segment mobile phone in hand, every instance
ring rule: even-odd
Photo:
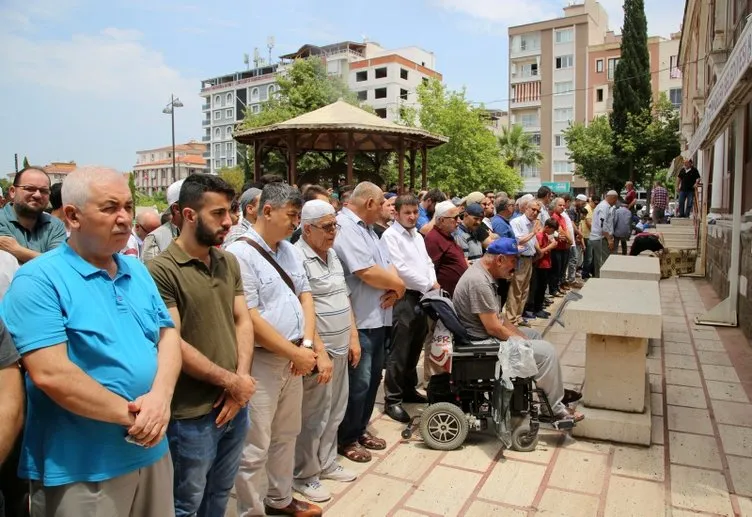
[[[140,443],[132,436],[128,434],[125,437],[125,441],[131,444],[136,445],[142,447],[146,447]]]

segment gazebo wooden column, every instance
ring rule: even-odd
[[[403,138],[400,137],[398,141],[398,190],[400,194],[404,194],[404,159],[405,155],[404,142]]]
[[[421,190],[427,190],[427,148],[425,144],[422,144],[421,147],[422,166],[421,177]]]
[[[261,173],[261,165],[263,144],[261,140],[255,140],[253,146],[254,144],[254,179],[256,182],[260,181]]]
[[[415,188],[415,175],[416,157],[417,151],[415,147],[411,146],[409,152],[410,172],[410,176],[409,187],[411,192],[414,192]]]
[[[347,185],[353,185],[353,169],[355,149],[355,143],[353,133],[349,132],[347,137],[346,154],[347,167],[346,176],[346,181]]]
[[[297,182],[297,141],[295,133],[291,133],[288,137],[288,159],[289,165],[288,176],[288,181],[290,185],[295,185]]]

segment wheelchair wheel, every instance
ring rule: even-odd
[[[431,449],[448,451],[456,449],[464,443],[469,431],[469,426],[466,418],[461,409],[453,403],[441,402],[428,406],[421,415],[420,432],[424,441]]]
[[[530,452],[536,449],[539,437],[538,433],[531,430],[528,423],[524,423],[514,428],[512,432],[511,441],[512,439],[512,449],[519,452]]]

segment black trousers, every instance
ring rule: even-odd
[[[391,346],[386,361],[384,383],[385,401],[387,405],[396,404],[402,402],[404,396],[415,391],[418,381],[416,369],[428,330],[428,323],[425,315],[418,315],[414,312],[421,296],[420,292],[408,290],[403,298],[396,303],[393,310],[393,322],[391,336]]]
[[[554,294],[559,288],[563,281],[566,268],[568,264],[569,254],[569,250],[560,250],[556,249],[551,251],[552,267],[549,271],[548,285],[550,294]]]
[[[549,284],[548,280],[550,269],[543,269],[535,267],[534,270],[534,276],[535,280],[534,287],[534,296],[533,311],[537,313],[538,312],[544,310],[544,303],[546,290]]]

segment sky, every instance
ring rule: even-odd
[[[255,47],[265,56],[267,37],[275,36],[274,57],[290,52],[307,43],[321,45],[345,40],[374,41],[389,49],[416,45],[436,54],[437,68],[451,89],[466,89],[468,99],[496,109],[506,108],[507,86],[508,26],[559,17],[567,0],[350,0],[346,2],[330,0],[106,0],[0,0],[0,98],[5,99],[0,126],[0,176],[14,171],[14,152],[35,164],[73,160],[84,165],[106,165],[128,172],[136,161],[136,151],[169,145],[171,140],[170,117],[161,112],[174,93],[185,105],[175,113],[177,143],[202,138],[200,80],[244,69],[243,53],[252,54]],[[667,36],[680,28],[685,0],[645,0],[649,35]],[[609,15],[609,26],[619,34],[623,21],[622,0],[600,0]]]

